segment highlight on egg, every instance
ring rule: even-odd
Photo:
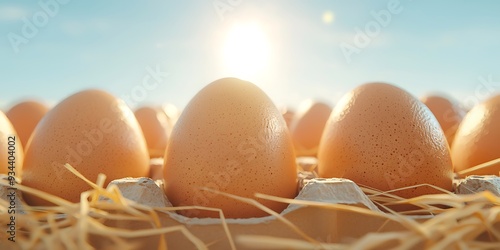
[[[25,154],[25,162],[22,177],[22,184],[57,196],[72,202],[79,202],[81,193],[92,188],[88,184],[67,170],[63,165],[68,163],[89,180],[96,181],[99,173],[107,175],[105,186],[112,180],[127,177],[140,177],[149,175],[149,157],[144,137],[138,123],[129,107],[121,100],[101,90],[84,90],[66,98],[49,111],[36,127]],[[29,205],[52,205],[52,203],[24,192],[24,197]]]
[[[24,159],[23,147],[20,140],[18,135],[15,129],[5,114],[0,110],[0,174],[3,174],[17,178],[20,177],[22,172]]]
[[[205,190],[209,189],[249,198],[253,198],[274,211],[279,212],[286,208],[287,204],[254,198],[254,194],[259,193],[293,199],[297,192],[297,174],[293,145],[287,128],[281,113],[265,93],[255,85],[249,82],[234,78],[224,78],[212,82],[197,93],[183,111],[172,132],[166,151],[164,167],[165,189],[168,198],[174,206],[190,206],[195,205],[222,209],[226,218],[246,218],[267,216],[267,213],[251,205]],[[183,210],[179,213],[189,217],[219,217],[219,213],[205,210]]]
[[[281,110],[282,115],[285,121],[288,128],[290,128],[290,126],[292,122],[293,118],[295,114],[296,113],[292,110],[286,107],[282,107]]]
[[[10,108],[6,113],[6,115],[9,119],[16,130],[22,145],[25,149],[29,139],[32,133],[36,126],[46,113],[48,112],[49,108],[48,106],[41,102],[33,100],[26,100],[18,103]]]
[[[455,140],[451,148],[451,153],[456,173],[457,172],[463,171],[477,166],[484,163],[500,158],[499,142],[500,138],[500,95],[496,95],[473,107],[465,116],[456,133]],[[499,175],[500,167],[485,168],[473,172],[476,175]]]
[[[323,102],[318,102],[311,99],[302,102],[292,119],[290,126],[290,131],[297,156],[316,156],[317,154],[319,145],[323,130],[332,110],[332,108],[327,104]]]
[[[359,185],[371,187],[379,190],[386,191],[422,184],[430,184],[446,190],[452,190],[453,167],[449,150],[444,134],[436,119],[425,105],[405,91],[393,85],[382,83],[368,83],[360,86],[347,93],[334,108],[328,121],[321,139],[318,156],[318,169],[320,177],[337,177],[351,179]],[[393,193],[406,198],[440,192],[426,185],[421,187],[406,189]]]
[[[426,95],[420,98],[420,99],[430,110],[438,121],[447,139],[449,145],[453,144],[454,137],[460,123],[465,115],[463,110],[454,102],[453,102],[448,98],[441,95]]]
[[[167,104],[162,105],[161,109],[162,109],[168,118],[169,124],[173,127],[179,118],[181,111],[174,105],[170,103],[165,103]],[[171,131],[172,130],[168,131],[171,132]]]

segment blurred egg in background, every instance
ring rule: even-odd
[[[421,101],[427,106],[437,119],[447,139],[449,145],[451,146],[453,142],[457,129],[466,112],[460,108],[456,103],[445,97],[440,95],[427,95],[420,98]]]
[[[163,157],[166,148],[169,135],[173,127],[167,115],[161,108],[157,107],[141,107],[134,112],[136,118],[140,126],[145,138],[147,144],[150,157],[153,158]]]
[[[451,148],[451,151],[455,167],[455,171],[459,172],[500,158],[500,151],[498,142],[500,141],[500,95],[496,95],[484,101],[470,110],[464,118],[456,133],[455,140]],[[497,163],[496,167],[484,169],[479,171],[475,171],[474,174],[489,175],[499,175],[500,167]]]
[[[290,132],[294,143],[295,151],[298,156],[316,156],[317,154],[319,145],[323,130],[332,110],[332,109],[328,104],[311,100],[305,100],[300,104],[298,109],[292,118],[290,125]]]
[[[26,148],[29,139],[33,131],[38,123],[48,111],[49,109],[47,105],[43,103],[32,100],[20,102],[13,106],[8,110],[6,114],[9,119],[16,130],[21,141],[23,147]]]

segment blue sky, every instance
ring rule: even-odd
[[[250,80],[262,88],[277,104],[295,107],[305,98],[314,98],[334,104],[344,93],[361,84],[373,81],[382,81],[395,84],[418,96],[431,92],[442,92],[460,100],[481,99],[500,89],[499,57],[500,51],[500,1],[429,1],[420,0],[380,1],[230,0],[162,1],[158,0],[144,1],[70,1],[62,5],[55,0],[29,1],[4,1],[0,2],[0,74],[1,78],[0,107],[5,109],[22,98],[36,98],[53,104],[73,93],[86,88],[101,88],[119,97],[141,96],[127,102],[134,108],[143,105],[171,103],[181,108],[205,85],[221,77],[234,76]],[[266,44],[266,62],[258,63],[259,71],[244,75],[228,70],[228,60],[224,55],[228,34],[247,23],[257,27]],[[349,63],[341,49],[343,44],[353,44],[358,30],[364,31],[367,25],[377,28],[369,37],[370,42],[351,55]],[[241,36],[245,42],[242,48],[251,55],[263,50],[251,46],[261,40]],[[142,85],[155,69],[164,73],[154,85]],[[376,20],[372,12],[391,14],[391,19],[385,26]],[[26,20],[34,25],[38,32],[29,38],[23,35]],[[13,46],[12,33],[23,38],[24,43]],[[388,6],[399,2],[398,13],[391,13]],[[44,3],[57,3],[57,8],[51,5],[52,14],[45,10]],[[478,78],[491,79],[487,88]],[[324,19],[325,15],[333,17],[331,23]],[[244,62],[246,58],[234,54]]]

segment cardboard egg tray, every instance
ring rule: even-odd
[[[286,239],[290,244],[287,249],[301,249],[306,246],[299,245],[305,242],[320,242],[324,244],[341,244],[347,246],[361,238],[374,233],[401,232],[407,230],[404,224],[388,219],[361,189],[351,180],[335,178],[328,179],[316,178],[314,172],[315,160],[311,158],[297,159],[301,170],[299,174],[300,192],[294,200],[310,202],[317,205],[291,204],[281,213],[283,219],[271,215],[266,217],[243,219],[225,219],[225,225],[221,219],[207,218],[189,218],[172,211],[158,212],[158,218],[162,227],[184,227],[209,249],[282,249],[284,245],[273,245],[272,241],[256,245],[254,239],[267,239],[265,238],[251,238],[257,236],[272,239]],[[112,181],[109,185],[116,185],[124,197],[137,203],[151,207],[173,207],[163,192],[163,181],[149,178],[125,178]],[[133,249],[162,249],[160,237],[164,237],[168,249],[197,249],[192,241],[179,231],[158,235],[128,238],[127,241]],[[500,197],[500,178],[493,176],[471,176],[463,180],[456,181],[455,188],[457,194],[471,194],[486,190]],[[104,220],[103,225],[120,229],[137,231],[151,229],[151,223],[131,220]],[[90,245],[96,249],[115,249],[114,243],[104,236],[92,235],[87,238]],[[6,241],[6,236],[0,239],[0,249],[20,249],[16,245]],[[413,221],[421,223],[433,217],[429,215],[406,216]],[[152,176],[160,177],[161,168],[159,162],[152,161]],[[8,193],[8,186],[1,184],[0,195],[4,200]],[[373,249],[387,249],[395,246],[390,242],[375,246]],[[337,210],[320,204],[340,204]],[[414,249],[426,248],[422,243],[410,247]],[[20,214],[24,213],[22,203],[18,208]],[[16,199],[23,201],[18,191]],[[286,224],[283,218],[294,225]],[[363,213],[368,210],[376,213]],[[1,223],[5,225],[4,216]],[[227,231],[223,226],[227,225]],[[316,245],[318,249],[322,245]],[[482,238],[489,238],[483,235]]]

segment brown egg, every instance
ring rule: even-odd
[[[7,116],[18,133],[20,139],[23,147],[26,148],[29,139],[33,131],[38,123],[48,111],[50,109],[45,105],[36,101],[23,101],[10,108],[10,110],[6,114]]]
[[[466,115],[457,131],[454,142],[451,148],[452,157],[456,173],[462,171],[486,162],[500,158],[500,149],[499,145],[500,139],[500,95],[497,95],[476,106],[470,111]],[[475,171],[474,174],[485,175],[499,175],[499,167]]]
[[[163,157],[164,156],[169,134],[172,129],[167,116],[160,108],[147,107],[143,107],[138,109],[134,113],[136,118],[140,125],[146,141],[148,148],[149,154],[151,158]]]
[[[255,198],[254,193],[261,193],[288,198],[294,198],[297,190],[297,176],[293,146],[284,120],[281,114],[264,92],[251,83],[234,78],[223,78],[212,83],[201,90],[190,102],[181,115],[171,135],[165,156],[164,172],[166,193],[173,206],[192,205],[221,208],[227,218],[237,218],[260,217],[268,214],[252,206],[224,196],[201,190],[201,188],[208,188],[244,197]],[[219,213],[202,210],[189,210],[181,213],[189,217],[219,217]],[[276,212],[281,212],[288,205],[265,200],[255,199]]]
[[[0,110],[0,174],[4,174],[15,177],[19,178],[21,174],[23,166],[24,157],[23,148],[16,131],[9,120],[4,113]]]
[[[301,104],[290,125],[290,131],[297,156],[317,156],[318,148],[323,131],[323,130],[332,110],[330,106],[321,102],[315,102],[312,100],[306,100]]]
[[[162,106],[162,109],[167,116],[169,121],[169,124],[173,127],[177,121],[180,115],[180,112],[178,108],[172,104],[168,103]]]
[[[454,104],[448,99],[444,97],[436,95],[429,95],[421,98],[420,100],[427,106],[437,119],[440,125],[443,130],[446,137],[449,145],[452,145],[454,137],[459,125],[463,118],[464,113],[458,105]]]
[[[425,105],[405,91],[392,85],[381,83],[370,83],[358,87],[344,96],[334,109],[329,119],[322,137],[318,156],[319,164],[318,169],[320,177],[339,177],[351,179],[358,184],[375,188],[384,191],[420,184],[428,183],[448,190],[452,190],[452,182],[453,170],[448,146],[443,132],[436,119]],[[438,192],[430,187],[419,187],[396,192],[394,193],[406,198]]]
[[[134,177],[149,176],[149,158],[145,141],[138,123],[132,112],[123,101],[105,92],[98,90],[85,90],[77,93],[65,99],[46,114],[34,131],[25,155],[25,165],[22,177],[22,183],[27,186],[56,195],[72,202],[79,202],[81,192],[89,190],[90,186],[63,167],[65,163],[69,163],[84,176],[92,181],[96,181],[98,174],[103,172],[107,176],[106,185],[112,180],[125,177]],[[30,195],[25,195],[26,201],[32,205],[51,205],[51,203]]]
[[[293,118],[295,115],[295,113],[293,111],[286,109],[282,114],[288,128],[289,128],[292,122]]]

